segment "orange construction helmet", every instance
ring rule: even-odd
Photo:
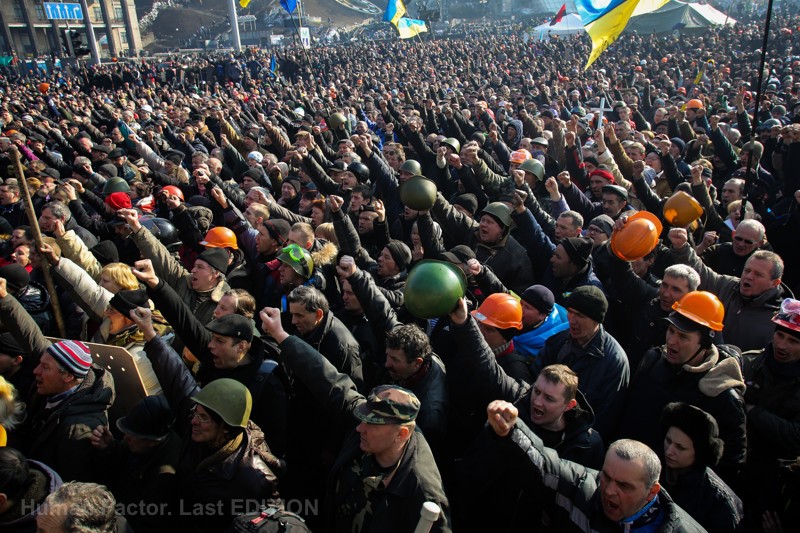
[[[472,315],[479,321],[487,325],[501,329],[510,329],[508,328],[522,329],[522,307],[520,301],[511,295],[506,293],[494,293],[487,297],[481,305],[476,310],[472,311]]]
[[[704,105],[702,101],[698,99],[690,99],[686,104],[685,110],[696,109],[700,109],[704,108]]]
[[[211,248],[230,248],[236,250],[238,249],[237,237],[233,231],[228,228],[219,226],[213,228],[208,231],[204,240],[199,244]]]
[[[171,195],[177,196],[181,201],[185,201],[184,195],[182,190],[178,187],[173,185],[168,185],[163,187],[162,187],[161,191]]]
[[[529,151],[523,148],[512,152],[510,156],[510,162],[513,164],[520,164],[527,160],[533,158]]]
[[[612,233],[610,244],[612,252],[620,259],[624,261],[634,261],[645,256],[653,250],[658,243],[663,227],[657,216],[647,211],[639,211],[628,218],[624,227],[620,230],[616,230]]]
[[[50,84],[46,82],[43,82],[38,85],[38,89],[42,94],[46,94],[49,90],[50,88]]]
[[[692,196],[683,191],[678,191],[671,196],[664,204],[663,209],[663,215],[665,220],[675,227],[683,227],[688,225],[699,218],[703,213],[703,209],[697,200]]]
[[[706,327],[714,331],[722,331],[725,311],[724,306],[717,296],[712,293],[704,291],[692,291],[683,296],[681,299],[673,304],[672,309],[677,313],[696,323]]]

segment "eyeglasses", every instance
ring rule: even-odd
[[[213,422],[213,418],[207,415],[203,414],[197,412],[197,407],[195,406],[190,410],[189,415],[189,420],[197,419],[200,423],[205,424],[209,424],[207,423]]]
[[[738,236],[734,236],[733,239],[737,242],[744,243],[748,245],[753,245],[757,242],[752,240],[751,240]]]

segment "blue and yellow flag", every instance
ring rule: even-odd
[[[396,25],[400,38],[403,39],[413,38],[421,33],[429,31],[423,20],[412,19],[403,17],[398,22]]]
[[[402,0],[389,0],[387,7],[382,20],[391,23],[396,26],[407,10]]]
[[[273,53],[271,57],[270,64],[269,75],[274,78],[277,77],[277,60],[275,54]]]
[[[615,41],[625,28],[630,18],[654,11],[666,4],[668,0],[575,0],[576,9],[581,19],[585,29],[592,39],[592,51],[585,67],[587,70],[603,51]]]

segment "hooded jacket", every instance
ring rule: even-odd
[[[30,283],[16,294],[14,296],[37,323],[45,336],[54,333],[54,321],[52,313],[49,308],[50,306],[50,296],[48,291],[41,285],[34,281],[30,281]]]
[[[0,532],[27,533],[35,533],[37,529],[36,519],[38,507],[48,495],[60,487],[63,483],[61,477],[53,470],[43,463],[29,459],[27,462],[30,469],[30,484],[18,500],[14,501],[12,507],[0,515]],[[26,510],[30,511],[23,514]]]
[[[728,346],[719,347],[712,345],[706,350],[704,358],[697,366],[684,365],[674,366],[665,359],[666,346],[651,349],[645,355],[630,384],[629,392],[616,437],[639,440],[654,449],[661,449],[663,436],[659,423],[661,410],[670,402],[686,402],[707,412],[718,421],[720,438],[724,441],[724,451],[719,471],[735,468],[745,461],[746,451],[745,417],[743,395],[745,388],[737,353]]]
[[[560,305],[556,304],[553,309],[544,321],[537,327],[514,338],[515,347],[519,352],[527,357],[532,359],[537,357],[544,346],[546,340],[552,336],[569,328],[569,324],[567,318],[567,311]]]

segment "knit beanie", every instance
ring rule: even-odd
[[[227,271],[228,267],[228,253],[225,249],[219,248],[208,248],[198,255],[197,259],[202,260],[209,264],[210,266],[224,275]]]
[[[412,260],[412,254],[410,249],[404,242],[396,240],[392,240],[385,246],[389,251],[399,270],[405,270]]]
[[[103,240],[89,250],[96,259],[104,266],[112,263],[119,262],[119,253],[115,244],[109,240]]]
[[[105,202],[108,207],[115,211],[121,209],[132,209],[132,204],[131,199],[128,193],[122,192],[116,192],[109,195],[105,198]]]
[[[7,282],[8,293],[15,294],[30,284],[30,276],[27,270],[23,267],[15,263],[0,267],[0,278],[5,278]]]
[[[551,290],[542,285],[534,285],[524,290],[521,297],[521,299],[543,313],[549,314],[553,309],[555,302],[554,296]]]
[[[87,345],[79,341],[69,340],[65,340],[54,343],[46,349],[47,353],[52,356],[61,367],[71,374],[77,377],[85,377],[88,373],[92,363],[92,359],[90,351]]]
[[[593,241],[591,239],[580,237],[574,237],[570,238],[564,238],[559,242],[564,248],[571,260],[579,269],[583,269],[588,263],[592,250]]]
[[[593,225],[599,228],[610,238],[614,228],[614,221],[607,215],[603,214],[598,216],[591,220],[587,227]]]
[[[565,307],[570,308],[586,316],[596,322],[602,323],[605,317],[608,307],[608,302],[602,290],[594,286],[588,285],[577,287],[567,298]]]

